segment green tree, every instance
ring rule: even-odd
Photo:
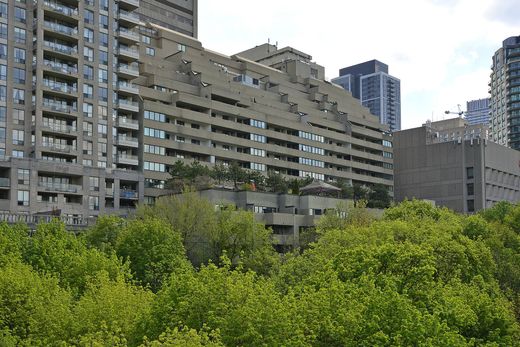
[[[184,250],[180,234],[172,230],[172,227],[164,221],[160,219],[147,218],[142,220],[139,219],[130,221],[122,231],[117,243],[116,248],[117,255],[130,262],[129,266],[136,279],[142,284],[150,286],[153,291],[157,291],[170,274],[176,271],[185,270],[187,267]]]
[[[246,179],[247,175],[246,171],[235,161],[233,161],[228,167],[228,179],[233,182],[234,189],[238,189],[238,182],[242,182]]]
[[[269,189],[269,191],[277,193],[287,193],[288,187],[288,183],[282,174],[276,172],[272,170],[269,170],[267,174],[266,183],[266,185]]]
[[[159,336],[158,340],[152,341],[147,341],[140,347],[184,347],[188,346],[193,347],[225,347],[220,341],[219,333],[213,332],[208,333],[204,331],[198,332],[194,329],[190,329],[187,327],[180,329],[176,327],[172,330],[168,330]]]
[[[88,229],[83,235],[88,246],[92,247],[109,254],[115,250],[116,243],[125,221],[121,217],[112,215],[104,215],[98,217],[94,226]]]
[[[388,190],[388,187],[382,184],[375,184],[370,188],[370,192],[368,194],[368,200],[367,207],[374,208],[388,208],[390,205],[392,200]]]

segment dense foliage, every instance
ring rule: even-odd
[[[478,215],[464,216],[417,201],[406,202],[386,210],[382,218],[375,220],[367,216],[361,207],[349,208],[324,216],[316,231],[316,239],[303,250],[281,257],[276,255],[268,244],[269,234],[254,219],[251,213],[229,209],[217,210],[192,194],[183,200],[165,199],[153,208],[142,209],[133,221],[103,216],[92,229],[78,236],[67,232],[59,221],[41,225],[31,234],[25,226],[0,224],[0,346],[385,346],[520,346],[520,206],[502,203]],[[188,257],[187,246],[194,255],[204,251],[195,267]],[[194,246],[201,238],[206,238],[203,246]]]

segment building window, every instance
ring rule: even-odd
[[[29,185],[30,181],[30,170],[26,169],[19,169],[17,170],[17,174],[18,184],[21,185]]]
[[[101,67],[98,71],[98,82],[101,83],[108,83],[108,71],[105,69],[101,69]]]
[[[83,103],[83,115],[86,117],[91,118],[93,115],[93,105],[89,103]]]
[[[166,134],[165,131],[157,129],[144,127],[144,135],[146,136],[164,139],[166,138]]]
[[[182,44],[178,44],[177,47],[178,51],[180,51],[185,52],[186,50],[186,46]]]
[[[107,157],[107,144],[105,143],[100,143],[102,142],[98,143],[98,156],[105,158]]]
[[[83,68],[83,74],[84,78],[89,80],[93,80],[94,75],[94,71],[93,67],[88,65],[84,65]]]
[[[100,0],[99,2],[99,6],[101,10],[103,10],[108,11],[109,7],[108,0]]]
[[[84,60],[92,62],[94,59],[94,50],[91,48],[85,46],[84,49]]]
[[[92,155],[93,153],[93,142],[89,141],[83,141],[83,154],[86,155]]]
[[[6,122],[6,118],[7,108],[4,106],[0,106],[0,122]],[[13,112],[15,111],[17,110],[13,110]]]
[[[109,42],[109,38],[108,34],[104,33],[100,33],[99,36],[100,45],[104,47],[108,47]]]
[[[7,90],[6,86],[0,86],[0,101],[4,101],[4,103],[7,99]]]
[[[12,132],[12,144],[15,145],[23,145],[24,143],[24,130],[18,130],[14,129]]]
[[[266,171],[266,167],[265,164],[251,162],[250,165],[250,169],[258,171]]]
[[[7,24],[3,23],[0,23],[0,38],[7,39],[8,37],[8,28]]]
[[[100,28],[107,29],[108,29],[109,25],[108,16],[101,14],[100,13],[99,20],[99,24]]]
[[[29,204],[29,191],[25,190],[18,190],[17,195],[18,206],[28,206]]]
[[[250,123],[251,126],[263,129],[266,129],[266,123],[263,121],[256,120],[251,118]]]
[[[107,102],[108,100],[108,89],[103,87],[99,87],[98,89],[99,95],[99,100]]]
[[[144,118],[160,122],[166,122],[166,115],[162,113],[150,111],[145,110],[144,113]]]
[[[108,65],[108,52],[103,51],[99,51],[99,63],[104,65]]]
[[[14,38],[16,43],[26,44],[26,30],[21,28],[15,27],[14,30]]]
[[[467,195],[474,195],[474,183],[468,183],[467,186]]]
[[[84,28],[84,38],[86,42],[93,43],[94,41],[94,32],[93,30],[88,28]]]
[[[103,138],[107,138],[107,125],[103,124],[98,124],[98,136],[102,137]]]
[[[26,78],[26,72],[24,69],[18,68],[14,68],[12,69],[13,73],[13,81],[16,83],[21,84],[25,84]]]
[[[145,50],[146,55],[153,56],[155,56],[155,49],[150,47],[146,47]]]
[[[7,54],[8,50],[7,49],[7,45],[5,44],[0,44],[0,59],[7,59]],[[17,47],[16,49],[15,47],[15,53],[16,51]],[[16,62],[16,57],[15,60]]]
[[[473,179],[474,177],[474,168],[472,167],[467,167],[466,170],[467,179]]]
[[[89,122],[83,122],[83,134],[84,136],[88,136],[92,137],[93,135],[93,123]]]
[[[94,24],[94,12],[89,10],[85,10],[84,15],[84,22],[88,24]]]
[[[3,81],[7,80],[7,65],[5,65],[1,64],[0,67],[0,80],[4,80]]]
[[[93,86],[88,84],[84,84],[83,87],[83,97],[86,98],[93,98]]]
[[[468,201],[467,199],[467,211],[470,212],[474,212],[475,210],[474,205],[474,201],[473,199],[469,199]]]
[[[21,158],[25,157],[24,156],[24,151],[22,150],[13,150],[12,153],[12,157]]]
[[[141,35],[141,42],[142,42],[146,44],[151,44],[151,37],[145,35]]]
[[[89,177],[89,187],[90,191],[99,191],[99,177]]]
[[[17,104],[21,104],[21,105],[25,104],[25,90],[14,88],[13,89],[13,103]]]
[[[95,211],[99,210],[99,197],[95,196],[89,196],[88,199],[89,205],[89,209],[91,210],[95,210]]]
[[[17,63],[25,64],[26,60],[26,53],[25,49],[15,47],[14,50],[14,61]]]
[[[7,18],[8,16],[8,4],[4,2],[0,2],[0,18]]]

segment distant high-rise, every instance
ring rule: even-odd
[[[489,114],[490,110],[489,105],[490,98],[485,98],[483,99],[473,100],[467,102],[467,110],[465,114],[465,118],[469,125],[483,124],[489,124]]]
[[[340,76],[331,80],[332,82],[341,86],[345,89],[351,92],[353,96],[361,101],[362,105],[368,107],[373,115],[377,115],[380,119],[380,123],[389,125],[391,131],[396,131],[401,129],[400,83],[399,79],[388,74],[388,65],[376,60],[373,60],[344,68],[339,71]]]
[[[520,36],[512,36],[503,41],[502,47],[497,50],[493,56],[492,69],[489,86],[491,115],[490,124],[493,140],[495,142],[515,149],[520,150]]]

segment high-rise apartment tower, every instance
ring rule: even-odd
[[[353,96],[361,101],[362,105],[368,107],[372,113],[380,118],[380,122],[389,126],[391,131],[396,131],[401,129],[401,111],[400,80],[388,74],[388,65],[376,60],[372,60],[363,63],[344,68],[339,71],[340,76],[331,80],[345,89],[351,92]]]
[[[519,150],[520,150],[520,36],[512,36],[503,41],[502,47],[497,50],[492,59],[492,71],[489,84],[491,116],[490,122],[490,126],[494,142]]]
[[[473,100],[467,102],[467,110],[465,113],[465,118],[468,124],[473,125],[479,124],[483,124],[488,125],[490,116],[489,98],[485,98],[483,99]]]

